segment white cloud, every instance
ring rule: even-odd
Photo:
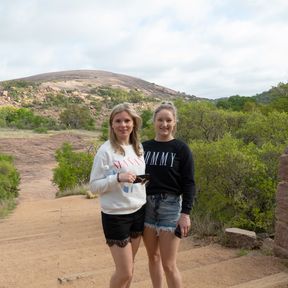
[[[273,85],[288,81],[288,60],[286,56],[288,48],[287,34],[288,30],[288,2],[284,0],[276,0],[272,2],[267,0],[230,0],[145,0],[125,0],[121,1],[111,0],[104,1],[96,0],[2,0],[0,6],[0,27],[6,27],[0,30],[0,81],[52,71],[76,69],[97,69],[130,75],[183,92],[201,97],[214,98],[235,95],[253,95],[268,89]]]

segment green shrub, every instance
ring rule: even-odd
[[[11,156],[3,155],[0,154],[0,199],[10,199],[14,198],[18,196],[19,189],[18,187],[20,183],[20,176],[13,163],[13,159]]]
[[[52,93],[48,93],[45,97],[43,104],[43,107],[67,107],[72,104],[80,104],[84,102],[85,101],[81,98],[76,96],[69,96],[65,94],[61,93],[59,93],[56,95],[55,95]]]
[[[7,216],[16,206],[16,202],[14,198],[12,199],[0,199],[0,218],[3,218]]]
[[[21,80],[13,80],[9,81],[5,81],[1,83],[1,87],[2,86],[4,90],[8,90],[9,91],[14,88],[26,88],[30,86],[34,87],[38,86],[35,83],[27,81]]]
[[[95,122],[91,115],[89,110],[87,107],[83,107],[76,105],[71,105],[61,113],[59,118],[60,118],[61,123],[67,128],[72,129],[79,129],[94,130],[95,128]]]
[[[49,117],[39,116],[41,115],[35,115],[34,112],[29,109],[25,108],[15,108],[11,107],[7,106],[9,107],[1,107],[0,110],[0,127],[5,127],[23,129],[33,129],[41,127],[44,127],[48,129],[52,129],[57,128],[57,125],[55,120]]]
[[[58,186],[59,190],[62,191],[76,187],[77,185],[81,185],[85,184],[89,182],[90,174],[93,162],[93,155],[85,152],[73,152],[72,147],[69,143],[64,143],[61,148],[57,149],[55,157],[59,165],[53,170],[53,183]]]
[[[194,210],[198,218],[204,217],[208,214],[221,226],[233,226],[258,232],[263,231],[272,232],[274,224],[275,192],[277,183],[275,175],[270,175],[271,171],[276,172],[273,164],[263,161],[263,156],[268,154],[269,147],[265,147],[263,151],[255,146],[254,144],[246,145],[240,140],[235,139],[227,134],[224,138],[216,142],[209,143],[201,142],[194,142],[191,146],[195,160],[195,174],[198,191]],[[272,152],[276,150],[271,148]],[[278,161],[277,157],[274,161]]]
[[[48,132],[48,131],[46,127],[38,127],[33,130],[33,131],[40,134],[47,134]]]
[[[92,88],[90,91],[91,94],[102,96],[107,107],[110,108],[120,103],[126,102],[135,103],[139,103],[146,100],[146,98],[141,91],[135,90],[137,89],[127,91],[127,90],[122,89],[118,88],[105,87],[101,86],[103,87]]]
[[[259,112],[254,112],[247,115],[246,123],[238,130],[237,130],[235,134],[237,138],[241,138],[247,144],[251,142],[255,144],[260,147],[265,143],[270,142],[276,145],[282,145],[287,143],[288,135],[288,114],[284,112],[278,112],[274,111],[269,113],[265,115]]]

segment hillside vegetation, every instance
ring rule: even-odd
[[[279,83],[277,86],[273,87],[267,91],[261,93],[254,96],[249,97],[241,96],[237,95],[226,98],[219,99],[215,101],[218,108],[221,108],[236,111],[252,111],[257,109],[265,113],[271,112],[271,111],[275,110],[283,112],[288,112],[288,83]]]
[[[189,98],[195,98],[195,96],[191,96],[136,78],[124,75],[102,71],[78,70],[72,71],[49,73],[8,81],[0,82],[0,106],[10,106],[18,108],[27,108],[39,115],[52,118],[54,120],[58,121],[62,112],[68,109],[72,109],[71,113],[75,113],[75,109],[83,111],[78,111],[82,116],[89,113],[95,119],[97,124],[101,124],[108,110],[116,104],[126,101],[134,103],[137,108],[142,109],[152,106],[148,104],[162,99]],[[79,128],[64,122],[63,128],[70,125],[70,128]],[[57,124],[63,124],[62,121]]]

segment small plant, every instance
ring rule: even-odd
[[[213,219],[209,213],[206,214],[201,216],[200,214],[193,210],[191,216],[193,225],[192,226],[192,234],[195,234],[201,238],[208,236],[216,236],[221,229],[219,226],[219,223],[218,223]]]
[[[237,252],[237,256],[240,257],[245,256],[249,254],[249,250],[242,248]]]
[[[61,148],[56,151],[56,155],[55,157],[59,165],[53,170],[53,183],[58,186],[59,190],[64,193],[68,193],[66,191],[71,190],[78,186],[82,186],[88,183],[90,178],[90,174],[93,162],[94,157],[90,153],[84,152],[74,152],[70,143],[64,143]]]
[[[91,115],[89,110],[87,107],[83,107],[76,105],[70,105],[68,108],[63,111],[60,115],[60,120],[62,124],[66,126],[66,128],[73,129],[80,129],[93,130],[95,129],[95,125],[94,120]]]
[[[13,157],[9,155],[0,154],[0,218],[8,215],[11,210],[16,206],[15,199],[18,195],[20,180],[20,175],[14,165],[13,161]]]
[[[56,198],[64,197],[68,196],[79,195],[87,195],[87,194],[89,190],[89,186],[86,184],[82,185],[77,185],[71,188],[66,189],[63,191],[58,191],[56,194]]]
[[[10,156],[4,155],[0,155],[0,200],[3,199],[12,199],[17,197],[18,195],[18,191],[19,191],[18,187],[20,183],[20,177],[19,173],[14,166],[13,162],[13,158]]]
[[[15,199],[3,199],[1,200],[0,198],[0,218],[3,218],[7,216],[16,206],[16,204]]]
[[[47,134],[48,132],[48,131],[46,127],[38,127],[34,129],[34,132],[41,134]]]

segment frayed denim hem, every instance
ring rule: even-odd
[[[174,233],[175,228],[174,227],[160,226],[159,227],[154,224],[146,223],[145,221],[144,225],[145,227],[150,228],[156,230],[156,235],[159,236],[160,231],[162,231]]]

